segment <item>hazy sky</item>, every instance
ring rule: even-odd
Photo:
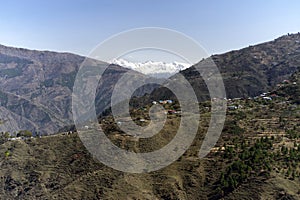
[[[71,52],[83,55],[87,55],[95,46],[110,36],[129,29],[143,27],[162,27],[176,30],[193,38],[201,44],[210,55],[244,47],[273,39],[279,36],[300,31],[300,0],[294,0],[250,0],[246,2],[238,0],[209,0],[205,1],[197,0],[192,1],[166,0],[50,0],[46,1],[40,0],[0,0],[0,44],[33,49],[42,49]]]

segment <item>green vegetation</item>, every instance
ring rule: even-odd
[[[7,104],[8,98],[7,94],[3,92],[0,90],[0,103],[2,106]]]
[[[236,143],[234,148],[230,147],[226,147],[223,155],[222,155],[224,159],[227,159],[226,163],[230,163],[222,173],[220,179],[221,188],[226,192],[230,192],[236,188],[241,184],[250,179],[250,177],[261,176],[269,176],[272,168],[271,166],[274,166],[275,153],[272,153],[272,149],[274,138],[270,139],[267,137],[263,138],[263,136],[260,140],[256,140],[254,144],[249,145],[246,141],[243,141],[240,148]]]
[[[29,137],[27,138],[32,137],[32,132],[27,130],[21,130],[23,131],[19,131],[17,134],[17,137]]]
[[[0,53],[0,62],[6,64],[12,63],[21,64],[32,64],[33,62],[29,60],[22,58],[17,57],[15,56],[11,56],[3,54]]]
[[[61,74],[61,78],[62,79],[58,80],[57,84],[59,84],[65,87],[67,87],[71,90],[73,90],[74,83],[76,76],[76,71],[66,74]]]
[[[6,64],[15,63],[16,65],[16,67],[12,68],[5,68],[0,69],[0,76],[6,76],[6,78],[13,78],[22,75],[23,71],[23,68],[28,65],[33,63],[32,61],[25,59],[12,56],[11,56],[0,54],[0,63]]]
[[[224,131],[225,131],[231,134],[236,135],[241,135],[244,131],[244,129],[243,129],[239,126],[237,121],[236,120],[232,120],[230,121],[226,121],[225,128],[224,126]]]
[[[5,152],[5,157],[8,157],[12,155],[10,151],[8,150],[6,151]]]
[[[54,80],[52,79],[49,79],[45,80],[42,84],[43,86],[48,87],[52,87],[54,84]]]
[[[1,69],[0,72],[0,76],[6,76],[7,78],[11,78],[22,75],[22,69],[20,68],[13,68],[9,69]]]

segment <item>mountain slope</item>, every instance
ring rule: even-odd
[[[209,102],[200,103],[201,117],[198,133],[193,143],[186,153],[171,165],[154,172],[141,174],[133,174],[120,172],[107,167],[93,159],[82,144],[77,134],[69,134],[65,133],[26,140],[8,141],[2,134],[0,146],[0,196],[4,199],[175,199],[188,200],[208,199],[212,200],[221,199],[247,199],[251,200],[262,199],[299,199],[300,177],[300,139],[299,131],[300,105],[286,100],[294,96],[289,94],[289,86],[294,85],[297,91],[299,88],[299,74],[295,74],[291,80],[296,81],[296,86],[292,83],[273,91],[283,95],[266,102],[263,98],[230,101],[230,105],[241,105],[238,110],[229,110],[223,133],[216,146],[206,158],[198,159],[198,152],[210,119]],[[164,129],[155,137],[139,141],[119,131],[111,115],[101,122],[102,126],[109,138],[119,147],[137,152],[158,148],[166,144],[173,138],[180,120],[177,115],[169,115]],[[146,111],[138,109],[132,112],[132,116],[137,122],[146,116]],[[175,107],[179,105],[175,104],[165,106]]]
[[[74,81],[78,70],[85,57],[67,53],[59,53],[44,51],[36,51],[0,46],[0,104],[3,111],[1,117],[6,123],[0,127],[1,131],[17,132],[20,130],[27,129],[39,134],[52,134],[64,127],[73,123],[71,105],[72,98],[71,98]],[[99,83],[95,101],[97,110],[99,112],[109,105],[109,101],[112,91],[114,85],[122,75],[131,70],[114,65],[110,65],[105,72],[100,83]],[[97,66],[107,66],[103,62],[90,60]],[[143,76],[141,73],[130,71],[137,76]],[[140,91],[142,95],[144,91]]]
[[[264,43],[219,55],[213,55],[208,59],[212,59],[218,68],[222,76],[225,85],[226,93],[228,98],[245,97],[253,97],[270,90],[278,83],[290,77],[290,75],[297,71],[300,66],[300,33],[283,36],[270,42]],[[193,66],[180,72],[192,85],[200,101],[209,99],[209,94],[205,83],[196,69],[195,66],[200,68],[207,60],[203,60]],[[154,99],[171,98],[172,94],[166,90],[162,93],[161,89],[153,92],[152,96]],[[171,79],[176,79],[176,74]]]
[[[37,133],[45,134],[54,133],[66,126],[72,124],[71,101],[71,97],[73,85],[79,66],[84,61],[85,57],[67,53],[59,53],[44,51],[36,51],[0,46],[0,107],[3,112],[0,117],[4,121],[10,121],[0,128],[4,131],[16,132],[23,129],[27,129]],[[218,67],[223,77],[228,98],[255,96],[263,92],[269,91],[278,83],[287,78],[300,67],[300,34],[294,34],[281,37],[273,41],[230,52],[220,55],[215,55],[211,57]],[[99,114],[110,104],[110,98],[114,85],[123,74],[131,70],[115,65],[111,65],[107,70],[103,79],[99,84],[96,96],[96,108]],[[200,101],[209,100],[209,95],[204,81],[194,67],[181,71],[181,72],[192,85]],[[172,98],[172,93],[167,90],[159,90],[154,91],[150,98],[144,98],[140,101],[146,102],[150,102],[151,99],[155,100]],[[142,95],[151,91],[156,86],[147,86],[142,88],[135,94]],[[105,64],[99,61],[94,61],[100,66]],[[206,60],[200,62],[196,65],[201,66]],[[136,71],[135,76],[144,76]],[[176,74],[171,79],[176,79]]]

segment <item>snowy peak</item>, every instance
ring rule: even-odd
[[[169,63],[158,61],[135,62],[133,62],[123,59],[116,59],[112,61],[112,64],[114,64],[134,70],[144,74],[152,76],[158,78],[167,78],[182,70],[183,70],[191,66],[190,64],[178,62],[173,62]]]

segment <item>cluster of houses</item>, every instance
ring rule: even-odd
[[[272,95],[270,92],[265,92],[267,93],[263,93],[258,96],[254,97],[254,99],[258,99],[261,98],[268,101],[272,101],[272,99],[278,97],[277,95],[273,93]]]
[[[230,105],[226,108],[229,110],[234,110],[238,109],[240,105],[236,106],[237,105]]]
[[[168,104],[172,104],[175,102],[172,100],[167,99],[169,100],[160,100],[157,102],[158,101],[153,101],[152,104],[154,105],[158,104],[158,103],[162,105]],[[172,114],[170,115],[175,114],[181,114],[181,111],[173,110],[169,110],[164,113],[166,114]]]
[[[158,103],[163,105],[166,104],[172,104],[173,102],[173,100],[160,100],[157,102],[158,101],[153,101],[152,104],[155,105]]]
[[[271,92],[265,92],[267,93],[263,93],[258,96],[256,96],[252,98],[253,97],[249,97],[246,99],[251,100],[262,99],[270,101],[274,98],[278,97],[279,96],[273,93],[271,95]],[[245,100],[245,98],[234,98],[232,99],[228,99],[229,103],[230,102],[241,100]]]
[[[266,101],[271,101],[275,98],[279,96],[274,93],[268,92],[264,92],[266,93],[263,93],[258,96],[256,96],[252,98],[253,97],[249,97],[246,99],[251,100],[253,100],[262,99]],[[235,98],[233,99],[228,99],[229,105],[228,107],[227,105],[227,109],[230,110],[236,110],[242,108],[242,106],[240,105],[233,104],[233,102],[235,102],[239,100],[244,100],[244,98]]]
[[[11,137],[6,140],[11,141],[24,140],[33,139],[34,137],[33,136],[29,137],[26,137],[23,136],[19,137]]]
[[[297,85],[297,82],[292,82],[288,80],[283,80],[283,81],[275,86],[280,87],[282,87],[288,84]]]
[[[168,114],[181,114],[181,111],[172,110],[168,110]]]
[[[30,136],[26,136],[14,134],[10,134],[10,136],[6,139],[9,141],[22,141],[20,140],[24,141],[30,139],[45,137],[50,136],[55,136],[53,135],[43,135],[35,133],[37,134]],[[61,133],[61,135],[70,135],[76,133],[76,131],[69,131]]]

